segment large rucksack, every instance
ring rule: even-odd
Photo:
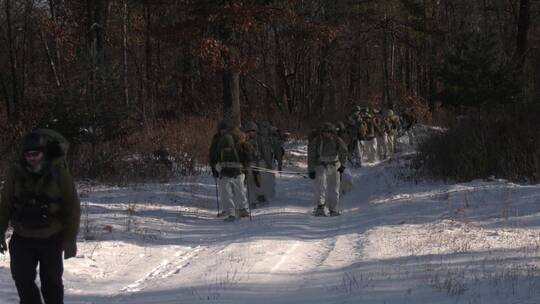
[[[358,140],[365,140],[367,136],[368,130],[368,124],[363,120],[362,120],[358,122],[357,132],[358,131],[356,135]]]
[[[223,168],[230,168],[241,169],[242,167],[240,158],[234,138],[230,134],[226,134],[219,140],[218,147],[218,161],[219,165]]]

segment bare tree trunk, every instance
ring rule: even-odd
[[[152,82],[153,76],[152,48],[151,41],[151,13],[150,4],[146,0],[144,9],[145,23],[145,74],[144,89],[146,94],[141,101],[143,117],[144,122],[148,122],[149,108],[151,110],[153,102]],[[151,107],[147,107],[147,103],[149,103]]]
[[[533,90],[532,95],[531,97],[536,100],[540,100],[540,73],[536,72],[537,73],[533,73]],[[531,64],[533,68],[533,71],[540,71],[540,50],[536,49],[533,53],[531,57],[532,60]]]
[[[142,100],[141,99],[142,106],[143,120],[146,122],[148,118],[147,115],[147,106],[146,108],[147,103],[151,98],[151,87],[150,83],[151,75],[151,67],[152,63],[151,56],[150,36],[149,23],[150,25],[149,16],[150,12],[149,11],[148,5],[145,1],[145,11],[144,13],[146,25],[145,34],[145,73],[145,77],[144,86],[145,94]]]
[[[49,62],[49,66],[54,77],[56,86],[59,91],[61,90],[61,84],[56,67],[56,65],[53,58],[47,41],[42,29],[40,29],[40,36]]]
[[[319,69],[317,84],[318,84],[316,102],[316,108],[320,116],[325,117],[328,113],[329,115],[327,106],[325,102],[325,96],[327,96],[328,91],[330,88],[328,84],[328,57],[327,59],[328,53],[328,47],[322,47],[321,52],[319,64],[320,64]]]
[[[273,28],[274,44],[275,61],[274,68],[275,71],[274,76],[274,85],[273,96],[272,96],[275,101],[276,105],[280,111],[284,111],[284,106],[286,105],[290,113],[292,109],[292,102],[289,98],[288,93],[288,87],[287,72],[285,68],[283,52],[283,47],[279,39],[277,29]]]
[[[128,9],[127,0],[122,0],[123,10],[123,26],[122,30],[123,32],[123,85],[124,101],[127,107],[129,104],[129,92],[128,71],[128,58],[127,54],[128,40],[127,34],[128,20]]]
[[[4,80],[3,75],[4,74],[0,73],[0,86],[1,84],[2,93],[4,96],[5,103],[6,107],[6,116],[8,121],[11,121],[12,117],[12,112],[11,108],[10,97],[7,86]]]
[[[12,107],[8,107],[11,111],[8,116],[17,119],[19,112],[19,92],[17,71],[17,67],[16,56],[14,48],[14,39],[12,26],[11,5],[11,0],[5,0],[6,22],[7,28],[8,50],[10,66],[11,78],[11,95]]]
[[[365,57],[366,61],[365,68],[365,85],[368,90],[369,90],[371,82],[370,68],[370,64],[369,51],[367,47],[364,47]]]
[[[22,35],[22,47],[20,67],[20,96],[19,98],[23,106],[26,100],[25,96],[26,88],[27,66],[28,41],[29,41],[28,37],[32,35],[31,30],[32,29],[30,19],[31,21],[31,16],[33,8],[34,2],[33,0],[25,2],[24,23]]]
[[[181,98],[179,98],[179,103],[177,107],[177,114],[180,115],[182,110],[184,106],[190,104],[190,109],[192,110],[196,109],[193,99],[193,89],[194,91],[193,83],[194,85],[193,76],[194,72],[192,55],[190,51],[190,44],[184,45],[183,52],[183,58],[182,65],[183,67],[181,79],[181,86],[182,90],[181,94]]]
[[[521,69],[525,61],[527,49],[527,41],[528,33],[530,25],[530,0],[520,0],[520,4],[519,17],[517,27],[516,55],[516,62]]]
[[[407,91],[406,91],[408,95],[412,95],[413,87],[413,69],[414,71],[412,60],[412,51],[411,47],[407,47],[405,55],[405,78],[406,83]]]
[[[383,69],[382,73],[383,79],[383,94],[382,102],[385,107],[391,108],[390,97],[389,73],[388,68],[389,70],[388,63],[388,30],[389,20],[386,18],[384,27],[382,49],[383,47],[383,63],[382,65]]]
[[[61,71],[61,66],[62,52],[61,54],[62,46],[60,40],[57,34],[55,32],[53,35],[53,41],[54,43],[53,48],[55,51],[54,58],[56,73],[59,79],[61,84],[66,82]],[[55,26],[58,26],[59,21],[57,19],[57,6],[54,0],[49,0],[49,7],[51,16],[51,20],[53,21]],[[50,56],[52,57],[52,53]]]
[[[223,70],[223,96],[224,116],[224,120],[230,124],[235,127],[240,127],[241,123],[240,103],[239,72],[235,71],[231,68],[227,68]]]

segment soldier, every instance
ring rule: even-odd
[[[337,136],[341,138],[346,145],[351,142],[351,137],[349,133],[349,131],[346,127],[344,122],[341,121],[336,124],[336,126]]]
[[[9,223],[13,228],[13,233],[9,243],[11,273],[15,283],[21,303],[41,304],[43,298],[46,304],[56,304],[63,303],[64,289],[62,280],[63,270],[62,251],[64,260],[76,256],[77,250],[76,241],[80,220],[80,203],[74,183],[65,160],[68,145],[64,138],[54,131],[41,129],[27,134],[22,140],[21,159],[13,165],[9,172],[1,194],[0,207],[0,253],[6,251],[5,233]],[[36,269],[38,265],[41,284],[41,294],[35,282],[36,276]],[[60,143],[58,139],[65,141]]]
[[[251,161],[252,149],[245,139],[245,135],[239,130],[235,128],[231,128],[225,123],[220,123],[218,134],[215,135],[213,142],[210,148],[210,164],[213,175],[217,178],[217,182],[220,195],[220,203],[223,207],[223,215],[227,216],[224,221],[231,222],[236,219],[236,209],[239,209],[239,217],[247,217],[249,215],[245,184],[244,186],[245,177],[244,173]]]
[[[216,187],[218,187],[218,193],[219,191],[219,186],[217,180],[219,177],[219,173],[214,164],[217,162],[217,156],[212,154],[213,151],[217,151],[217,145],[221,137],[227,132],[228,128],[228,124],[222,121],[223,122],[218,123],[216,133],[213,135],[210,148],[209,158],[209,162],[213,176],[216,181]],[[228,214],[223,208],[218,214],[217,217],[222,217]],[[219,202],[222,207],[224,205]]]
[[[376,152],[377,156],[380,161],[384,160],[388,157],[387,144],[387,134],[385,118],[380,110],[377,108],[374,112],[373,125],[374,125],[376,145]]]
[[[403,130],[407,131],[411,129],[417,122],[416,118],[414,114],[414,111],[409,108],[406,108],[404,112],[402,112],[401,119],[401,125],[403,129]]]
[[[377,160],[377,144],[375,128],[376,121],[373,114],[369,112],[371,112],[369,108],[366,108],[362,113],[361,117],[363,122],[365,125],[365,140],[363,141],[364,155],[366,155],[366,160],[369,162],[373,162]]]
[[[401,122],[402,130],[404,130],[405,134],[408,139],[408,145],[412,147],[415,143],[414,133],[412,128],[417,122],[415,114],[414,116],[414,111],[409,108],[406,108],[404,112],[402,113],[401,118]]]
[[[363,158],[365,154],[364,151],[366,148],[366,139],[368,128],[368,122],[369,117],[367,114],[367,108],[363,108],[357,107],[357,111],[351,119],[350,130],[352,140],[349,149],[352,153],[353,157],[351,158],[352,162],[355,167],[361,167]]]
[[[315,216],[325,216],[324,208],[327,206],[331,216],[335,216],[340,215],[339,210],[340,184],[340,175],[345,169],[345,165],[347,158],[347,149],[345,143],[337,136],[335,126],[328,122],[323,124],[319,135],[313,137],[308,146],[308,171],[310,179],[315,179],[315,187],[317,203],[317,207],[315,210]]]
[[[259,153],[261,157],[260,165],[266,169],[271,170],[275,170],[275,159],[277,154],[281,152],[277,150],[276,138],[272,134],[272,125],[267,120],[260,123],[258,135],[259,139],[257,147]],[[261,172],[261,187],[266,200],[273,198],[275,195],[275,173],[267,171],[269,172]]]
[[[258,134],[258,126],[253,122],[247,122],[244,127],[247,136],[247,140],[253,149],[252,154],[251,162],[247,172],[248,201],[251,208],[255,208],[259,205],[268,202],[264,191],[262,188],[261,174],[259,170],[254,169],[251,167],[264,167],[265,163],[262,157],[261,148],[263,143]]]
[[[342,139],[346,146],[348,151],[347,158],[348,162],[355,167],[360,167],[361,165],[361,154],[357,153],[356,147],[357,143],[357,134],[355,134],[355,126],[346,125],[345,123],[340,121],[336,124],[337,128],[337,136]],[[357,155],[360,155],[358,158]]]
[[[388,110],[386,119],[388,135],[387,142],[389,155],[393,155],[395,152],[396,143],[397,139],[397,135],[401,127],[400,125],[400,121],[399,117],[395,114],[393,110]]]
[[[284,145],[287,140],[287,135],[281,131],[281,130],[276,127],[272,126],[271,129],[271,136],[273,137],[274,147],[274,157],[277,164],[277,167],[278,171],[282,171],[283,167],[283,160],[285,153]]]

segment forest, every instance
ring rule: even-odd
[[[184,165],[186,172],[197,172],[206,163],[211,136],[222,118],[238,125],[247,120],[267,120],[299,138],[323,120],[342,120],[356,104],[399,111],[412,110],[420,123],[449,128],[445,134],[426,143],[419,150],[418,170],[431,177],[462,179],[499,175],[512,179],[532,181],[540,179],[540,140],[538,119],[540,94],[540,0],[224,0],[220,1],[198,0],[0,0],[0,128],[1,174],[16,153],[18,140],[26,132],[37,127],[49,127],[61,131],[73,144],[68,160],[78,176],[102,177],[126,171],[116,165],[128,155],[150,156],[158,150],[166,150]],[[466,169],[455,173],[457,164]]]

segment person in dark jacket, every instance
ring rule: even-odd
[[[43,132],[32,132],[22,139],[22,159],[14,164],[9,172],[0,196],[0,253],[7,250],[5,236],[9,223],[14,229],[9,243],[10,263],[11,272],[20,298],[20,303],[41,304],[43,298],[46,304],[63,304],[64,291],[62,279],[63,271],[62,252],[65,260],[76,256],[77,251],[76,240],[80,219],[80,203],[72,177],[68,169],[59,143]],[[38,264],[41,284],[41,294],[35,282]]]

